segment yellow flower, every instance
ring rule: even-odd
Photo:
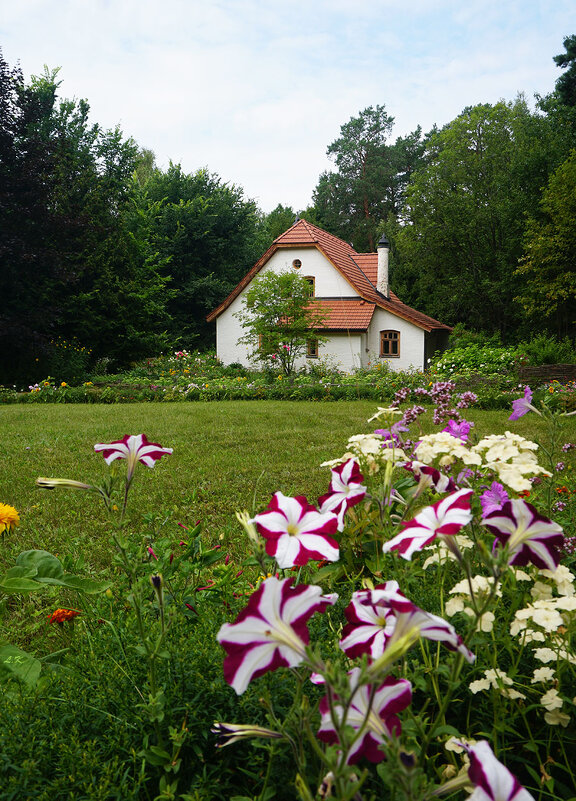
[[[10,530],[19,524],[20,520],[17,510],[12,506],[0,503],[0,534]]]
[[[67,383],[65,382],[61,382],[61,387],[66,387],[67,385]]]

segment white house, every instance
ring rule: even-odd
[[[206,317],[209,322],[215,320],[217,328],[217,356],[225,365],[235,362],[251,366],[249,347],[238,341],[245,332],[235,314],[243,308],[243,295],[253,279],[269,271],[284,272],[292,268],[311,282],[314,297],[326,314],[322,333],[328,340],[319,345],[315,339],[310,339],[307,356],[302,358],[297,368],[314,359],[329,357],[331,363],[348,372],[379,360],[386,361],[392,369],[401,370],[412,368],[423,369],[428,358],[446,346],[451,328],[407,306],[390,290],[388,271],[389,242],[383,237],[379,243],[377,253],[358,253],[347,243],[304,220],[297,220],[286,232],[279,236],[225,300]]]

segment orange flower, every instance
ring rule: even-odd
[[[63,624],[65,621],[72,620],[76,617],[81,614],[79,611],[69,609],[59,608],[52,613],[48,620],[49,625],[50,624],[56,623]]]
[[[523,490],[518,493],[519,497],[523,497],[525,498],[530,497],[530,491],[528,490]]]

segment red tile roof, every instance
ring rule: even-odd
[[[275,252],[281,249],[299,247],[314,247],[321,251],[366,303],[360,314],[361,302],[354,299],[357,305],[353,306],[348,300],[324,300],[322,304],[330,307],[330,321],[334,321],[334,327],[338,329],[365,330],[370,320],[364,325],[367,309],[371,307],[370,319],[376,306],[410,322],[427,331],[438,329],[450,330],[449,327],[432,318],[409,307],[400,301],[393,292],[388,299],[376,290],[376,281],[378,257],[377,253],[357,253],[351,245],[304,220],[299,220],[276,239],[269,248],[223,302],[206,317],[209,322],[217,318],[247,286]],[[344,325],[343,315],[346,310],[352,312],[354,325]]]
[[[327,299],[315,299],[315,306],[319,307],[323,317],[323,325],[318,326],[318,330],[332,330],[367,331],[375,309],[375,304],[367,303],[363,299],[350,298],[341,300]]]

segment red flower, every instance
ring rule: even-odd
[[[81,614],[79,611],[69,609],[59,608],[52,613],[47,622],[50,624],[56,623],[63,624],[65,621],[72,620]]]

